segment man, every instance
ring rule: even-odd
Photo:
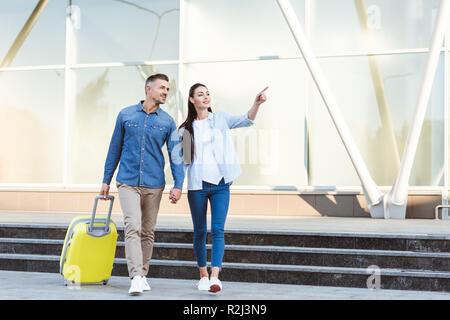
[[[110,189],[109,185],[120,160],[119,170],[116,178],[119,196],[123,214],[125,227],[125,250],[129,275],[132,280],[129,294],[136,295],[151,289],[146,280],[153,249],[154,233],[162,193],[165,187],[163,145],[167,144],[172,174],[174,179],[174,187],[170,192],[170,201],[175,204],[180,198],[184,179],[183,163],[177,160],[180,156],[175,154],[174,148],[179,142],[175,121],[170,115],[161,109],[160,105],[165,103],[169,90],[169,78],[163,74],[156,74],[147,78],[145,86],[145,100],[121,110],[118,116],[105,164],[103,183],[100,191],[101,195],[107,196]]]

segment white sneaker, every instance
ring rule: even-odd
[[[131,281],[131,286],[128,293],[133,296],[139,295],[143,292],[142,277],[140,276],[135,276]]]
[[[211,277],[210,280],[210,286],[208,291],[214,293],[218,292],[222,289],[222,285],[220,280],[219,279],[215,277]]]
[[[150,285],[149,285],[145,276],[142,276],[142,287],[143,291],[150,291],[151,289]]]
[[[205,291],[210,289],[210,283],[209,278],[205,276],[206,277],[202,277],[197,284],[198,290]]]

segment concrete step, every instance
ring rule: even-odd
[[[295,247],[265,246],[226,245],[224,262],[277,264],[292,265],[306,265],[365,268],[375,265],[381,268],[391,268],[414,269],[441,271],[450,271],[450,253],[413,252],[409,251],[370,250],[350,249],[311,248]],[[0,253],[17,254],[61,255],[64,240],[35,239],[0,238]],[[153,259],[195,261],[192,244],[176,243],[154,243]],[[117,242],[116,258],[125,258],[124,242]],[[211,245],[207,245],[208,260],[210,260]]]
[[[446,235],[380,234],[309,232],[282,232],[260,231],[226,230],[225,235],[225,243],[231,245],[285,246],[315,248],[334,248],[380,250],[427,252],[450,252],[450,236]],[[0,238],[54,239],[64,239],[68,226],[35,225],[0,224]],[[192,243],[193,235],[192,230],[184,229],[156,228],[155,242],[164,243]],[[123,241],[123,227],[118,227],[118,241]],[[208,234],[208,242],[211,242],[210,234]]]
[[[308,232],[286,232],[227,230],[225,234],[226,249],[221,277],[224,281],[238,281],[349,287],[367,287],[367,281],[372,275],[369,266],[375,266],[380,271],[381,287],[386,289],[450,291],[450,237],[445,235],[379,234]],[[59,272],[59,259],[68,226],[0,224],[0,270],[47,272]],[[157,278],[198,279],[198,270],[194,257],[192,245],[193,231],[186,229],[160,228],[156,230],[156,238],[149,276]],[[123,237],[123,227],[118,227],[119,236],[113,275],[122,276],[128,275],[125,257]],[[209,260],[211,245],[207,245]]]
[[[304,285],[349,287],[366,288],[368,283],[373,284],[378,282],[372,280],[374,274],[364,268],[350,268],[315,266],[287,265],[233,263],[224,263],[221,275],[222,281],[232,281],[266,283],[295,284]],[[430,291],[445,291],[450,292],[450,272],[443,272],[381,268],[379,272],[379,283],[381,289],[413,290]],[[59,256],[47,255],[0,254],[0,270],[6,270],[59,273]],[[195,262],[187,261],[153,259],[148,277],[183,279],[198,279],[198,270]],[[126,259],[116,258],[112,275],[119,276],[128,276]]]

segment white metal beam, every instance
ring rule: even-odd
[[[426,65],[425,72],[415,109],[412,124],[408,136],[397,179],[390,192],[382,196],[371,177],[347,126],[339,110],[335,100],[303,31],[289,0],[277,0],[277,1],[308,67],[335,125],[360,179],[364,193],[368,202],[371,216],[375,218],[387,218],[404,219],[406,215],[406,205],[408,193],[408,182],[411,172],[429,99],[445,33],[450,12],[450,0],[441,0],[436,24],[433,34]]]
[[[337,104],[335,97],[330,89],[323,73],[312,50],[291,4],[289,0],[277,0],[281,10],[288,24],[298,46],[305,60],[307,66],[327,108],[348,153],[361,182],[369,207],[372,218],[383,218],[382,196],[373,180],[344,119]]]
[[[422,128],[429,99],[439,59],[441,46],[443,42],[450,13],[450,0],[441,0],[438,13],[436,24],[433,32],[432,39],[426,63],[424,76],[422,82],[414,112],[411,126],[408,135],[399,172],[393,187],[389,193],[385,195],[384,199],[385,205],[385,218],[404,219],[406,215],[406,207],[408,192],[408,184],[411,173]]]

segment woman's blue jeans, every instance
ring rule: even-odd
[[[218,185],[216,185],[203,181],[203,190],[188,190],[188,198],[194,229],[194,240],[193,238],[194,253],[197,261],[198,267],[206,267],[207,261],[206,241],[207,237],[207,202],[210,201],[211,211],[211,230],[212,240],[211,267],[221,267],[225,248],[224,233],[224,228],[229,205],[230,195],[229,183],[226,184],[223,178]]]

